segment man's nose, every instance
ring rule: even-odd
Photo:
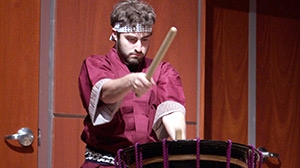
[[[135,44],[135,49],[137,52],[141,52],[142,50],[142,44],[141,40],[137,40],[137,42]]]

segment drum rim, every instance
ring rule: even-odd
[[[218,157],[218,161],[226,162],[226,152],[228,141],[210,140],[200,140],[200,160],[215,161],[210,159],[217,159]],[[143,159],[142,163],[146,165],[151,163],[156,160],[158,160],[154,158],[162,158],[162,141],[157,142],[152,142],[144,144],[138,144],[138,148],[140,149],[143,156]],[[248,157],[246,153],[252,150],[251,146],[248,146],[240,143],[232,142],[230,163],[238,165],[242,167],[247,167]],[[175,140],[165,141],[168,146],[168,151],[171,158],[167,159],[171,161],[175,159],[176,161],[176,157],[184,157],[184,155],[189,155],[189,159],[194,158],[196,161],[196,156],[195,152],[189,152],[181,154],[176,152],[174,149],[177,147],[187,146],[192,147],[196,147],[197,139],[191,140]],[[121,151],[120,155],[123,159],[127,165],[135,165],[135,146],[130,147],[126,148]],[[256,149],[254,149],[254,156],[256,161],[260,160],[259,159],[259,151]],[[220,153],[214,153],[216,149],[211,152],[211,148],[218,148]],[[160,153],[155,156],[148,156],[150,151],[155,154]],[[234,153],[243,153],[243,156],[239,155],[238,156]],[[153,152],[153,148],[156,148],[157,152]],[[181,149],[181,151],[187,151],[187,149]],[[160,161],[162,159],[157,159]]]

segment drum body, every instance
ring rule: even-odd
[[[253,168],[261,166],[261,155],[258,150],[254,149],[253,147],[235,143],[221,141],[203,140],[179,140],[175,141],[167,141],[142,144],[137,144],[134,146],[119,151],[116,161],[117,161],[117,167],[123,167],[154,168],[217,168]]]

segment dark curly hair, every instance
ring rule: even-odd
[[[140,24],[145,27],[151,27],[155,23],[156,15],[153,8],[147,3],[139,0],[122,0],[114,6],[114,9],[111,14],[110,19],[111,25],[113,28],[118,21],[122,26],[129,26],[134,27],[138,24]]]

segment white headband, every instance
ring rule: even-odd
[[[125,33],[140,32],[150,32],[151,34],[152,30],[152,27],[145,27],[140,24],[138,24],[134,27],[129,26],[125,26],[121,27],[121,23],[117,22],[117,24],[116,22],[113,29],[116,29],[114,30],[120,33]],[[112,35],[111,35],[109,39],[112,41],[116,41],[115,40]]]
[[[152,27],[145,27],[140,24],[138,24],[134,27],[129,26],[125,26],[121,27],[121,25],[118,21],[114,26],[114,28],[117,32],[121,33],[136,32],[152,32]]]

